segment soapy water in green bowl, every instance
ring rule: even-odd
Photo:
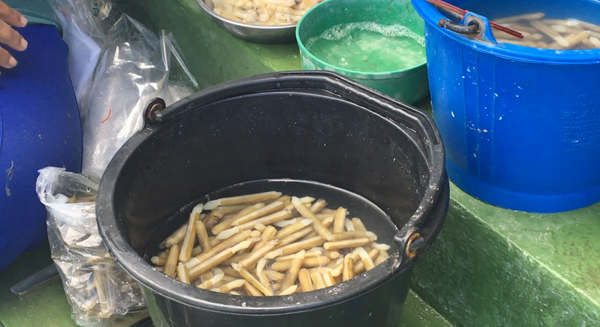
[[[359,23],[340,24],[326,30],[320,35],[307,40],[306,47],[314,56],[330,65],[347,70],[369,73],[378,73],[398,71],[417,66],[426,62],[424,37],[419,35],[402,25],[382,25],[371,22],[361,22]]]

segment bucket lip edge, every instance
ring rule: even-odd
[[[134,251],[126,241],[117,227],[117,219],[114,213],[112,200],[109,194],[113,194],[115,183],[122,168],[128,160],[131,153],[155,131],[147,126],[144,130],[131,137],[117,153],[107,168],[98,192],[98,204],[96,208],[100,233],[110,251],[121,265],[137,280],[150,290],[163,296],[166,292],[170,298],[177,299],[182,303],[200,306],[214,311],[247,314],[264,314],[271,315],[300,312],[296,304],[285,307],[269,307],[267,313],[256,307],[228,307],[224,304],[205,301],[201,298],[188,295],[184,292],[175,291],[180,283],[173,279],[165,281],[172,286],[166,288],[161,286],[165,282],[159,282],[158,277],[166,278],[161,273],[155,270]],[[441,186],[437,191],[432,189],[431,184],[443,178],[444,166],[444,154],[440,136],[431,117],[419,110],[379,93],[373,91],[349,79],[334,73],[321,71],[317,72],[298,71],[300,72],[271,73],[239,79],[221,84],[207,89],[187,98],[183,101],[172,105],[176,111],[169,113],[176,116],[192,108],[187,103],[219,92],[219,88],[239,88],[250,83],[265,82],[272,82],[283,77],[299,78],[310,74],[333,83],[344,83],[348,86],[354,87],[372,97],[388,110],[400,111],[404,108],[405,114],[418,121],[427,137],[429,161],[432,167],[434,163],[441,165],[438,173],[431,169],[426,194],[441,193]],[[338,296],[325,302],[321,300],[302,305],[303,310],[307,310],[341,302],[371,291],[380,285],[403,273],[413,265],[412,261],[406,261],[390,270],[386,269],[386,274],[381,278],[371,279],[364,282],[355,291],[345,292],[343,297]],[[422,210],[420,217],[427,218]],[[322,291],[326,293],[328,289],[316,291],[312,294]],[[350,283],[359,283],[358,279]],[[426,131],[433,126],[433,131]],[[161,293],[155,290],[166,290]],[[230,310],[223,310],[224,306]],[[421,203],[428,200],[424,198]]]
[[[430,25],[437,30],[454,41],[477,51],[516,61],[537,63],[542,64],[596,64],[600,63],[600,49],[574,50],[539,49],[509,44],[501,43],[504,47],[486,44],[485,42],[473,41],[448,30],[437,27],[437,22],[435,22],[433,16],[444,18],[444,16],[423,0],[412,0],[413,6],[424,20],[426,25]],[[521,49],[529,51],[517,51]],[[543,56],[545,58],[539,59]]]

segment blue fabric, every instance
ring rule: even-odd
[[[9,70],[0,69],[0,266],[1,271],[21,253],[38,245],[46,238],[45,209],[38,199],[35,190],[35,185],[38,169],[49,166],[64,167],[73,172],[80,172],[82,155],[82,134],[78,107],[69,76],[67,63],[68,49],[55,27],[50,25],[33,25],[18,30],[29,41],[29,48],[23,52],[10,51],[18,62],[17,67]]]

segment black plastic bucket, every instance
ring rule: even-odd
[[[449,187],[444,167],[444,151],[440,136],[431,118],[424,113],[333,73],[323,72],[289,72],[263,75],[230,82],[207,89],[166,108],[160,99],[148,105],[145,128],[129,140],[115,156],[103,176],[97,202],[98,223],[102,237],[118,262],[144,287],[152,318],[156,326],[259,327],[315,326],[376,327],[385,325],[392,296],[403,302],[407,295],[412,265],[434,240],[442,226],[449,204]],[[181,283],[153,269],[147,262],[149,249],[155,247],[156,235],[167,235],[186,220],[185,210],[202,196],[235,184],[264,179],[286,179],[314,181],[343,189],[364,197],[386,213],[385,221],[371,221],[363,217],[364,225],[388,229],[389,241],[398,245],[398,253],[370,271],[332,288],[282,297],[248,297],[215,293]]]

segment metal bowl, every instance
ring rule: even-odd
[[[271,25],[265,26],[248,24],[231,20],[223,17],[214,12],[209,0],[209,4],[205,3],[207,0],[196,0],[202,9],[211,16],[214,21],[220,26],[235,36],[244,40],[256,43],[270,44],[295,43],[295,34],[296,24],[290,25]]]

